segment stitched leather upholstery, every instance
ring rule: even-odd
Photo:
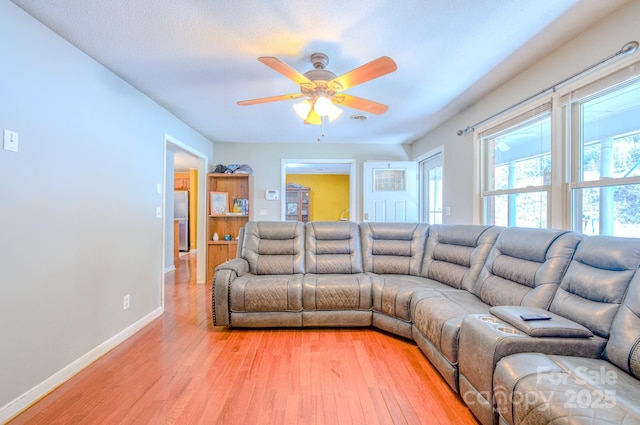
[[[364,271],[380,274],[401,274],[419,276],[424,252],[424,248],[428,232],[428,225],[424,224],[404,223],[361,223],[361,231]]]
[[[241,257],[248,265],[249,272],[236,277],[229,289],[230,321],[234,326],[271,326],[278,323],[282,326],[300,326],[302,322],[302,285],[304,269],[304,224],[296,222],[250,222],[245,226]]]
[[[491,251],[473,292],[489,305],[518,305],[548,308],[577,246],[581,239],[577,233],[551,229],[506,228],[500,235]]]
[[[490,251],[502,230],[502,227],[473,225],[431,225],[429,232],[422,269],[422,276],[445,284],[457,289],[464,289],[471,292]]]
[[[287,274],[304,273],[304,224],[297,222],[247,222],[245,229],[241,255],[249,262],[250,273],[257,275]]]
[[[611,324],[630,283],[640,263],[640,241],[635,239],[616,238],[605,236],[592,236],[582,241],[578,247],[549,310],[581,324],[589,329],[597,335],[607,338]]]
[[[359,226],[355,223],[347,222],[310,222],[305,225],[306,267],[307,272],[303,280],[303,326],[371,326],[371,281],[369,276],[363,273]],[[343,310],[352,310],[348,314]]]

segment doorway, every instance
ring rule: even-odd
[[[173,177],[176,169],[175,164],[175,155],[177,151],[192,163],[197,171],[197,206],[195,219],[197,223],[197,235],[205,235],[206,197],[206,172],[208,165],[208,157],[203,153],[166,134],[164,138],[163,188],[162,193],[163,215],[164,221],[163,225],[162,252],[163,283],[162,302],[164,306],[164,272],[166,268],[167,255],[173,256],[173,210],[174,206],[173,197],[174,187],[166,182],[173,182]],[[205,283],[206,277],[206,243],[203,237],[197,237],[196,250],[196,283]]]
[[[288,207],[290,212],[293,206],[287,204],[287,181],[303,186],[309,182],[322,182],[318,194],[318,188],[314,194],[312,186],[310,196],[310,210],[309,220],[314,221],[336,221],[341,220],[356,221],[359,216],[356,205],[355,160],[335,159],[337,160],[282,159],[281,164],[281,220],[287,220]],[[327,207],[332,207],[330,200],[333,194],[331,192],[337,188],[331,184],[340,184],[339,192],[348,192],[348,200],[346,204],[333,210]],[[318,207],[326,207],[314,217],[314,205]],[[291,181],[294,175],[298,177],[296,182]],[[344,176],[344,179],[336,179],[336,176]],[[314,204],[315,199],[319,199],[320,203]],[[342,181],[343,183],[336,183]]]

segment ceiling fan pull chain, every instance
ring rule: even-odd
[[[319,141],[322,139],[320,138],[325,136],[324,130],[324,126],[325,120],[324,122],[324,117],[321,117],[321,134],[318,136],[317,141]]]

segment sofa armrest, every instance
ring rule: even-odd
[[[459,337],[459,364],[460,382],[464,379],[470,383],[476,390],[487,396],[489,401],[492,393],[492,379],[495,366],[501,358],[517,353],[532,352],[593,358],[598,358],[602,353],[606,344],[607,340],[598,336],[578,338],[546,337],[535,337],[531,336],[493,315],[485,314],[473,314],[465,317],[462,324]]]
[[[245,259],[241,258],[234,258],[223,263],[217,266],[215,269],[216,273],[221,270],[229,270],[235,272],[236,276],[241,276],[249,272],[249,263]]]
[[[588,338],[594,336],[590,330],[583,326],[566,318],[542,309],[533,307],[513,306],[497,306],[490,309],[490,313],[517,329],[532,337],[584,338]],[[551,319],[546,320],[523,320],[522,316],[528,315],[545,315]]]
[[[214,326],[231,326],[230,309],[230,287],[232,282],[240,276],[247,274],[249,270],[249,266],[247,261],[241,258],[236,258],[227,261],[216,267],[212,285],[212,318]]]

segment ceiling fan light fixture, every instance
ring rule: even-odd
[[[325,96],[318,96],[315,101],[314,105],[314,109],[317,114],[324,117],[329,115],[332,110],[333,105],[330,99]]]
[[[331,108],[328,115],[329,122],[333,122],[336,119],[342,114],[343,110],[339,108],[333,104],[331,104]]]
[[[296,114],[300,119],[305,120],[307,117],[312,107],[311,102],[309,99],[300,102],[293,105],[293,108]]]

